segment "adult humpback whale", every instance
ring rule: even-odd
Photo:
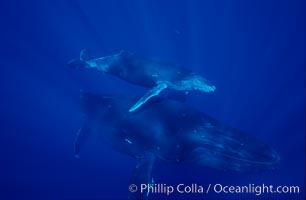
[[[127,112],[130,106],[135,100],[135,98],[108,96],[104,96],[100,97],[89,93],[83,93],[81,96],[82,106],[86,114],[83,126],[79,131],[75,143],[75,154],[79,155],[81,149],[89,135],[93,133],[108,143],[114,148],[137,159],[138,163],[134,170],[130,182],[136,184],[150,183],[152,179],[151,173],[154,162],[156,159],[179,164],[179,163],[188,162],[211,167],[223,170],[242,171],[253,171],[267,169],[273,169],[279,161],[279,155],[271,148],[257,139],[238,130],[225,125],[209,116],[192,108],[184,103],[174,100],[157,97],[151,100],[135,112]],[[132,193],[129,195],[136,195],[135,199],[142,199],[144,194]]]
[[[128,111],[131,112],[136,110],[154,96],[158,95],[162,91],[167,88],[168,88],[180,91],[184,91],[197,90],[203,92],[211,92],[215,90],[215,86],[199,75],[197,75],[191,71],[179,66],[162,63],[148,59],[139,57],[130,52],[122,51],[118,54],[92,59],[88,59],[88,54],[86,49],[83,49],[80,55],[80,59],[75,59],[68,62],[68,65],[74,68],[83,68],[94,69],[94,70],[111,74],[130,83],[151,88],[147,93],[136,102]]]

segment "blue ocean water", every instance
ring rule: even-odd
[[[268,171],[248,173],[225,172],[210,168],[191,165],[176,165],[160,162],[155,163],[154,174],[155,182],[173,185],[180,183],[216,184],[231,185],[266,184],[276,186],[285,186],[296,185],[300,187],[300,194],[263,194],[259,196],[252,194],[188,194],[171,196],[161,195],[156,197],[163,199],[305,199],[305,34],[305,1],[278,1],[274,0],[262,1],[203,1],[199,0],[189,1],[120,0],[70,1],[63,0],[45,1],[11,1],[5,0],[0,2],[1,20],[0,47],[1,81],[0,115],[1,134],[0,199],[127,199],[130,175],[137,161],[130,157],[115,151],[99,141],[91,140],[84,148],[80,160],[74,157],[73,144],[76,134],[82,123],[82,115],[79,98],[81,90],[101,93],[109,91],[126,94],[143,94],[147,89],[127,83],[114,77],[90,71],[78,71],[67,68],[66,64],[70,59],[78,57],[82,48],[87,47],[94,58],[116,53],[123,49],[150,58],[183,65],[212,81],[217,87],[216,91],[210,94],[193,92],[188,96],[188,103],[219,120],[258,138],[277,150],[281,157],[281,161],[277,169]]]

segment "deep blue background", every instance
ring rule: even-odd
[[[119,52],[122,48],[153,59],[181,64],[201,74],[216,85],[217,90],[211,94],[191,93],[187,101],[201,110],[226,123],[249,133],[264,141],[278,151],[282,159],[278,169],[271,171],[251,173],[228,173],[204,167],[184,165],[180,166],[157,162],[154,172],[155,182],[170,184],[195,182],[200,184],[215,183],[234,185],[255,184],[300,185],[302,195],[262,195],[261,198],[288,199],[304,199],[305,183],[305,24],[305,1],[218,1],[135,0],[67,1],[63,0],[43,1],[15,1],[3,0],[0,4],[0,20],[1,24],[0,41],[0,84],[1,88],[0,99],[0,151],[0,191],[1,199],[61,199],[79,197],[108,199],[112,197],[116,199],[125,199],[128,193],[129,177],[136,161],[109,148],[102,143],[92,141],[85,147],[80,160],[74,159],[73,144],[76,132],[83,122],[79,102],[79,89],[100,93],[112,91],[124,93],[144,93],[145,89],[127,83],[110,76],[88,72],[70,70],[65,65],[69,59],[78,57],[81,49],[85,47],[89,48],[93,58]],[[237,199],[239,195],[219,195],[211,194],[203,197]],[[252,193],[246,198],[255,197]],[[191,198],[191,194],[182,197]]]

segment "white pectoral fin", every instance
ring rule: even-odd
[[[159,82],[161,83],[157,83],[159,84],[147,92],[144,96],[139,99],[141,100],[138,100],[136,104],[135,104],[130,108],[129,112],[132,112],[136,110],[144,104],[151,98],[158,95],[159,93],[168,87],[168,84],[165,82]]]

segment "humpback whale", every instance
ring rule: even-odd
[[[84,114],[84,124],[79,130],[75,142],[75,153],[78,157],[89,135],[95,135],[104,141],[118,151],[131,156],[138,160],[138,163],[134,170],[130,181],[135,184],[152,183],[152,170],[155,160],[160,160],[176,164],[185,163],[197,164],[202,166],[206,166],[222,170],[240,171],[253,171],[269,169],[274,169],[280,159],[278,153],[270,147],[254,137],[239,130],[226,125],[204,113],[199,111],[188,105],[175,99],[158,97],[151,99],[144,105],[135,112],[128,112],[130,105],[132,105],[138,97],[123,97],[111,95],[101,96],[84,92],[81,95],[81,103]],[[144,199],[146,194],[130,193],[132,199]]]
[[[118,54],[92,59],[89,58],[87,49],[83,49],[80,54],[80,58],[71,60],[67,65],[76,68],[84,68],[106,73],[113,75],[130,83],[145,87],[151,88],[148,92],[137,101],[129,110],[129,112],[135,111],[151,98],[158,95],[161,92],[167,88],[182,91],[186,91],[197,90],[203,92],[212,92],[217,88],[203,77],[183,67],[175,65],[163,63],[145,58],[137,56],[133,53],[126,51],[122,51]]]

